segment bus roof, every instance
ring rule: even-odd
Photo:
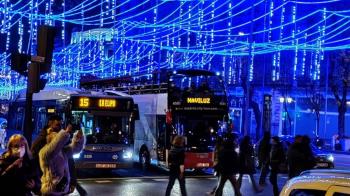
[[[211,71],[199,69],[178,69],[180,70],[176,70],[172,73],[174,73],[174,75],[179,75],[183,74],[181,75],[196,76],[202,76],[200,75],[207,76],[215,76],[215,73]]]
[[[71,87],[58,88],[52,87],[47,87],[42,90],[38,93],[34,93],[33,96],[33,101],[55,100],[64,100],[68,99],[72,96],[76,96],[97,97],[111,97],[116,98],[117,96],[119,100],[121,98],[124,99],[132,99],[130,95],[121,92],[108,90],[104,92],[92,91],[79,89]],[[25,101],[26,99],[26,89],[22,89],[19,93],[15,101]]]
[[[33,100],[52,100],[67,99],[70,95],[75,94],[80,94],[78,93],[82,91],[81,90],[74,88],[70,87],[60,88],[50,87],[46,87],[38,93],[34,93],[33,96]],[[24,101],[26,98],[26,89],[24,89],[20,91],[15,101]]]
[[[61,100],[68,99],[71,95],[80,94],[91,94],[91,91],[87,91],[71,87],[58,88],[56,87],[46,87],[38,93],[34,93],[33,96],[33,101],[48,100],[58,100],[63,99]],[[24,101],[26,98],[26,89],[24,89],[20,91],[15,101]]]

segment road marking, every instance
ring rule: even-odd
[[[121,180],[138,179],[140,180],[145,179],[167,179],[170,177],[168,176],[136,176],[132,177],[132,176],[130,177],[125,177],[107,178],[100,178],[104,180],[97,180],[98,181],[104,181]],[[185,176],[187,180],[188,179],[196,179],[201,178],[210,179],[214,179],[218,177],[212,176]],[[96,181],[96,179],[97,178],[87,178],[83,179],[79,179],[79,181]]]
[[[164,182],[169,180],[167,179],[154,179],[153,181],[160,182]]]
[[[101,183],[99,184],[106,183],[111,183],[114,181],[108,180],[95,180],[96,183]]]
[[[128,179],[125,181],[132,182],[141,182],[143,180],[141,179]]]

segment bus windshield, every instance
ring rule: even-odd
[[[129,120],[128,116],[111,116],[93,115],[85,111],[72,111],[73,118],[76,123],[81,122],[81,126],[83,127],[84,133],[86,136],[86,144],[129,144],[130,142],[129,124]]]
[[[175,128],[179,134],[186,136],[187,140],[186,146],[190,151],[199,152],[206,152],[210,151],[214,147],[217,134],[219,130],[219,122],[215,119],[207,118],[203,117],[199,118],[187,116],[183,116],[179,117],[175,117]]]
[[[174,90],[179,90],[183,92],[190,91],[194,92],[195,93],[203,93],[208,92],[206,93],[211,93],[215,96],[225,96],[225,90],[223,82],[218,76],[196,76],[176,75],[172,75],[170,79],[170,87]]]

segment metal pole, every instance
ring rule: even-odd
[[[32,126],[33,128],[32,121],[32,103],[33,93],[28,91],[29,87],[29,84],[27,84],[26,102],[25,109],[24,129],[24,135],[28,142],[29,146],[31,146],[32,138]]]

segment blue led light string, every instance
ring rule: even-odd
[[[218,2],[220,0],[216,0],[214,1],[213,1],[204,8],[202,8],[203,17],[202,15],[203,20],[202,23],[207,24],[206,22],[211,20],[210,18],[206,21],[206,20],[203,19],[206,17],[210,17],[210,16],[211,12],[216,12],[214,11],[224,6],[229,0],[225,1],[227,2],[222,2],[220,5],[213,9],[212,6],[212,4],[214,4]],[[190,28],[190,27],[186,25],[189,22],[195,24],[195,22],[198,15],[199,17],[199,15],[198,11],[195,15],[194,13],[191,18],[188,18],[181,21],[180,20],[178,24],[174,22],[176,22],[176,18],[171,21],[167,21],[167,23],[161,24],[159,25],[164,26],[175,24],[176,26],[180,26],[180,25],[185,29]],[[194,5],[192,9],[194,9],[199,6],[204,5],[204,2],[202,1],[198,1],[198,4]],[[188,12],[184,12],[182,17],[187,15],[191,10],[186,11]],[[210,24],[209,24],[207,25],[212,25]],[[246,0],[242,0],[244,1]]]
[[[234,30],[235,29],[240,28],[246,25],[248,25],[252,22],[257,20],[256,18],[247,22],[242,23],[235,26],[231,26],[230,29]],[[248,10],[252,9],[251,7],[247,7],[247,8],[239,12],[235,13],[232,17],[236,16],[248,11]],[[285,3],[275,8],[272,8],[272,11],[276,11],[280,9],[286,4],[289,2],[285,2]],[[220,29],[214,31],[216,32],[223,32],[229,30],[228,28],[224,28]],[[203,33],[207,33],[209,34],[212,32],[210,31],[203,31]],[[263,16],[256,17],[259,18],[263,18],[265,14],[261,15]],[[259,3],[259,4],[263,2],[263,0],[257,3]],[[256,5],[255,3],[254,6]]]
[[[318,1],[311,0],[311,2],[303,1],[296,1],[297,4],[314,4],[314,5],[326,3],[332,3],[336,2],[341,1],[343,0],[332,0]]]
[[[230,16],[225,18],[223,18],[213,21],[209,19],[203,22],[208,25],[213,25],[211,24],[216,23],[227,20],[234,17],[249,11],[249,10],[253,8],[250,5],[249,7],[236,13],[231,15],[231,18]],[[214,17],[218,18],[222,16],[222,15],[226,14],[231,11],[245,1],[246,0],[244,0],[239,3],[235,4],[235,6],[233,6],[229,9],[225,10],[227,11],[222,12]],[[213,9],[214,12],[218,10],[224,5],[230,3],[229,0],[228,1],[214,8]],[[266,0],[260,0],[260,1],[254,4],[254,6],[257,6]],[[209,15],[210,12],[206,13]],[[206,16],[205,14],[204,18]]]
[[[87,25],[92,25],[92,26],[96,25],[96,22],[99,22],[99,19],[95,20],[88,20],[92,18],[98,17],[106,12],[112,11],[111,10],[111,9],[100,13],[99,14],[87,17],[84,18],[84,24]],[[125,15],[125,14],[134,10],[140,7],[149,2],[149,0],[145,1],[144,1],[136,6],[133,7],[123,12],[117,14],[113,17],[121,17],[121,15]],[[124,18],[122,19],[124,20],[128,20],[135,17],[139,16],[145,13],[149,12],[155,8],[153,7],[145,10],[144,11],[134,15]],[[113,24],[113,22],[108,22],[104,24]],[[110,18],[112,17],[106,17],[108,18],[103,18],[105,19]],[[75,22],[80,20],[74,20]],[[165,3],[164,1],[163,3]]]

